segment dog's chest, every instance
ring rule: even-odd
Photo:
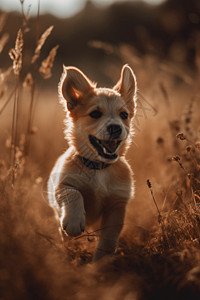
[[[99,193],[105,196],[107,196],[109,194],[110,178],[109,174],[107,172],[101,171],[100,172],[96,171],[95,174],[95,176],[93,178],[93,182],[95,189],[95,193],[98,197]]]
[[[113,173],[109,172],[106,170],[99,170],[101,171],[96,171],[91,178],[90,185],[90,189],[92,189],[96,199],[99,199],[101,202],[101,199],[109,198],[112,196],[125,196],[127,190],[127,186],[117,178],[115,177]]]
[[[96,170],[98,171],[91,172],[90,176],[86,182],[85,180],[84,187],[84,192],[87,191],[87,198],[89,198],[88,195],[92,195],[92,202],[96,201],[94,202],[97,202],[95,203],[102,202],[102,200],[109,197],[112,190],[113,190],[112,185],[113,185],[112,180],[109,173],[108,172],[104,172],[104,170]]]
[[[116,174],[115,170],[110,169],[98,170],[94,170],[87,173],[82,182],[79,187],[80,192],[83,196],[87,219],[88,224],[93,222],[99,218],[105,208],[111,207],[121,201],[126,201],[127,203],[130,197],[131,181],[125,180],[117,174]]]

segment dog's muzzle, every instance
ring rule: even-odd
[[[112,160],[117,158],[118,156],[116,153],[116,151],[118,148],[121,142],[121,140],[112,139],[106,140],[101,140],[96,138],[95,136],[89,135],[89,140],[92,145],[97,151],[100,156],[104,158]]]

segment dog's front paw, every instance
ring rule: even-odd
[[[85,214],[80,215],[82,216],[75,216],[71,217],[66,215],[62,220],[61,223],[62,228],[69,236],[73,236],[74,237],[80,235],[83,231],[84,233],[85,227]]]

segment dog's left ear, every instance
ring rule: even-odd
[[[131,68],[127,65],[124,65],[121,71],[121,76],[119,81],[118,82],[114,87],[114,89],[118,91],[121,95],[125,101],[128,108],[132,115],[133,116],[136,106],[136,101],[137,83],[136,78],[134,73]]]
[[[63,66],[63,72],[59,86],[62,97],[66,100],[67,107],[69,111],[72,111],[77,105],[82,103],[86,99],[88,95],[92,93],[95,87],[95,84],[94,84],[88,79],[86,75],[77,68],[73,67],[67,67]]]

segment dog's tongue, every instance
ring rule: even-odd
[[[115,152],[115,151],[117,147],[118,146],[117,141],[113,140],[107,140],[109,141],[102,140],[101,143],[106,149],[109,153],[111,153]]]

